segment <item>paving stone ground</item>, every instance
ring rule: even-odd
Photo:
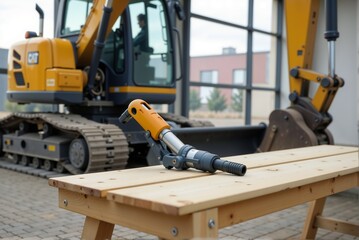
[[[66,239],[71,240],[80,239],[84,220],[84,216],[61,209],[57,205],[57,189],[49,186],[47,179],[33,176],[0,168],[0,239],[7,239],[11,240],[24,239],[30,240],[47,239],[47,240]],[[240,224],[225,228],[220,230],[219,239],[233,240],[236,239],[299,239],[303,225],[308,205],[304,204],[295,207],[271,214]],[[355,223],[359,224],[359,195],[355,192],[333,195],[328,198],[324,211],[324,215],[335,217],[345,220],[349,220]],[[133,230],[116,225],[114,230],[113,239],[158,239],[154,236]],[[349,235],[335,233],[320,229],[317,235],[317,239],[328,240],[334,239],[353,240],[359,240],[359,239]]]

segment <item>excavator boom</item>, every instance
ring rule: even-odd
[[[297,67],[307,69],[311,68],[313,59],[315,38],[317,29],[318,18],[320,2],[319,0],[286,0],[285,3],[286,28],[289,72],[292,68]],[[290,76],[290,92],[297,92],[300,96],[308,94],[309,89],[309,85],[306,81]]]
[[[103,14],[103,10],[104,6],[111,5],[112,7],[112,12],[110,13],[110,17],[109,22],[107,26],[106,33],[106,37],[110,32],[112,27],[117,19],[122,13],[128,5],[129,0],[95,0],[84,25],[81,29],[79,36],[76,42],[76,45],[78,57],[78,65],[83,67],[90,65],[92,55],[95,41],[101,21]]]
[[[286,0],[285,3],[287,34],[288,62],[290,77],[290,93],[289,98],[291,105],[288,109],[280,110],[276,110],[271,113],[269,120],[269,124],[262,142],[259,151],[266,151],[308,146],[322,144],[333,144],[334,140],[327,128],[332,121],[332,117],[328,112],[331,104],[339,88],[344,85],[344,80],[334,73],[334,42],[339,36],[337,29],[337,4],[336,0],[325,0],[327,27],[324,37],[328,40],[329,48],[329,74],[323,74],[311,70],[314,50],[314,44],[317,28],[320,0]],[[309,96],[309,87],[314,84],[318,85],[313,96]]]

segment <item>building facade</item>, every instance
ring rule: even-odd
[[[201,56],[191,57],[190,64],[190,81],[212,84],[233,84],[240,87],[228,88],[220,88],[220,93],[224,96],[227,108],[222,110],[227,112],[233,110],[235,108],[234,104],[238,104],[238,100],[236,101],[235,96],[240,93],[243,100],[246,86],[269,87],[273,85],[270,79],[270,68],[269,64],[270,52],[257,52],[253,53],[253,68],[251,76],[251,79],[247,79],[247,70],[246,66],[247,62],[247,53],[237,53],[234,48],[228,47],[230,48],[223,48],[222,55]],[[252,116],[260,118],[268,118],[269,114],[268,113],[274,109],[274,96],[271,96],[271,93],[259,91],[255,91],[253,95],[252,107],[253,111]],[[203,105],[202,110],[204,110],[210,96],[210,95],[214,88],[207,86],[192,86],[190,91],[197,91]],[[245,105],[244,101],[240,101],[242,105],[239,109],[244,109]],[[273,104],[262,104],[269,101]]]
[[[0,111],[5,111],[6,89],[7,89],[7,59],[8,51],[9,50],[0,48]]]

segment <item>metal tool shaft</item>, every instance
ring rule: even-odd
[[[160,134],[160,139],[170,148],[173,153],[177,154],[184,145],[184,143],[178,138],[169,130],[168,129],[164,129]]]

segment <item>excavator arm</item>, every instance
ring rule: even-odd
[[[285,3],[286,28],[289,70],[295,67],[302,69],[310,69],[312,66],[315,38],[317,29],[317,25],[320,2],[319,0],[286,0]],[[292,77],[290,75],[290,92],[297,92],[300,96],[308,95],[309,85],[304,79]]]
[[[287,33],[288,65],[289,66],[290,92],[289,98],[291,105],[288,109],[280,110],[276,110],[271,113],[269,120],[269,125],[261,145],[258,150],[261,151],[267,151],[299,147],[322,144],[333,144],[334,140],[327,128],[332,121],[332,117],[328,112],[330,106],[333,101],[338,89],[344,85],[344,80],[335,74],[335,50],[334,43],[339,36],[337,29],[337,0],[325,0],[326,16],[326,31],[324,35],[328,42],[329,57],[328,66],[328,74],[324,74],[311,70],[314,50],[314,45],[317,28],[318,16],[320,4],[320,0],[285,0],[285,6]],[[313,95],[309,96],[310,89],[312,85],[317,85]]]
[[[94,50],[94,42],[95,42],[103,15],[103,11],[104,7],[111,8],[111,11],[109,21],[106,27],[106,36],[111,32],[111,28],[117,19],[122,13],[128,5],[129,1],[127,0],[95,0],[89,14],[77,40],[76,43],[78,58],[78,66],[89,66],[91,62],[92,55]]]

